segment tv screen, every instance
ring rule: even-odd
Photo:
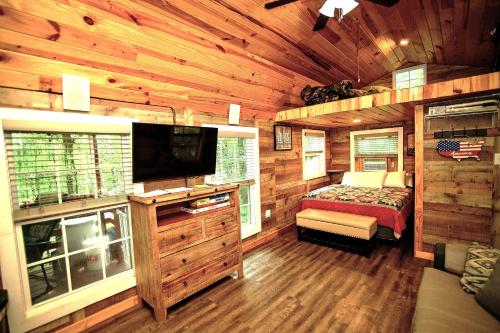
[[[216,128],[137,123],[133,123],[132,136],[133,182],[139,182],[171,178],[215,174],[217,137],[218,132]]]

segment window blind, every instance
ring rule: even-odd
[[[208,178],[211,183],[221,182],[219,183],[239,182],[251,180],[255,180],[257,171],[255,166],[258,165],[256,158],[257,140],[254,138],[232,137],[220,137],[219,135],[217,145],[216,173]]]
[[[323,134],[322,133],[306,132],[304,134],[304,142],[303,140],[304,145],[303,149],[306,154],[321,153],[323,153],[325,149],[325,138]]]
[[[14,207],[19,210],[51,204],[58,204],[80,200],[101,198],[132,193],[132,176],[130,134],[103,134],[79,133],[6,131],[5,138],[11,194]]]
[[[355,156],[385,155],[398,155],[398,135],[390,135],[392,136],[368,137],[355,137]]]

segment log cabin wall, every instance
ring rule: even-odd
[[[403,152],[404,156],[403,161],[403,167],[406,172],[413,173],[415,170],[415,160],[414,156],[407,156],[407,135],[414,133],[414,125],[413,121],[407,121],[405,122],[397,122],[371,125],[359,126],[335,129],[331,130],[331,169],[350,170],[350,131],[356,131],[396,127],[403,127]]]
[[[498,246],[498,234],[500,227],[498,191],[500,184],[498,174],[498,166],[494,166],[494,154],[499,152],[499,138],[493,131],[492,136],[484,137],[485,142],[480,153],[478,161],[473,158],[465,159],[461,161],[448,157],[443,157],[437,153],[436,147],[440,139],[433,139],[433,133],[443,126],[446,130],[453,120],[441,119],[441,123],[433,125],[430,131],[424,132],[423,177],[423,224],[422,237],[423,245],[421,249],[425,252],[433,252],[435,243],[457,242],[464,243],[474,241],[486,243],[491,243],[496,240]],[[480,116],[468,116],[459,125],[473,129],[477,123],[479,128],[488,127],[486,119]],[[472,143],[482,138],[457,138],[448,140],[464,141]],[[457,124],[461,120],[455,120],[455,128]]]
[[[329,184],[330,180],[328,176],[306,181],[302,181],[301,133],[302,127],[296,126],[292,127],[293,150],[287,151],[274,151],[274,121],[250,118],[240,120],[241,126],[259,127],[259,134],[262,223],[262,232],[245,240],[243,244],[257,243],[276,231],[294,223],[295,214],[298,210],[298,201],[303,194],[310,190]],[[173,116],[169,109],[162,107],[92,98],[90,114],[129,117],[137,118],[142,122],[173,124]],[[0,87],[0,106],[24,109],[35,109],[63,112],[61,94]],[[119,294],[96,303],[35,330],[39,333],[53,330],[73,323],[136,294],[135,287]],[[227,124],[227,115],[215,113],[197,112],[189,109],[177,113],[176,120],[178,124],[193,125],[197,126],[208,123],[213,124]],[[182,178],[161,182],[148,183],[144,185],[146,190],[169,187],[184,186],[186,181]],[[326,164],[330,166],[330,136],[327,130],[326,137]],[[267,209],[271,209],[271,218],[265,219],[265,213]]]

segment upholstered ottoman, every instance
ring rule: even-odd
[[[326,210],[308,208],[296,214],[296,219],[298,238],[299,241],[304,239],[338,247],[356,252],[361,252],[368,258],[373,248],[375,239],[374,236],[377,230],[377,219],[373,217],[353,214]],[[307,232],[307,230],[312,230],[317,231],[331,235],[337,235],[341,237],[329,237],[316,232]]]

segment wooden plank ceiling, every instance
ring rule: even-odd
[[[326,28],[315,34],[311,30],[323,0],[303,0],[268,11],[262,7],[267,0],[168,0],[57,0],[49,1],[27,0],[0,0],[0,86],[55,92],[61,92],[61,74],[65,73],[85,76],[91,79],[93,97],[172,107],[227,114],[228,103],[242,104],[242,116],[272,119],[277,111],[304,105],[298,95],[305,84],[317,85],[339,80],[356,78],[356,22],[360,22],[360,52],[361,85],[371,82],[409,62],[482,66],[491,66],[493,50],[487,34],[499,19],[500,1],[492,0],[402,0],[395,7],[387,8],[361,0],[361,4],[340,23],[330,19]],[[408,47],[399,47],[398,41],[403,37],[411,39]]]

